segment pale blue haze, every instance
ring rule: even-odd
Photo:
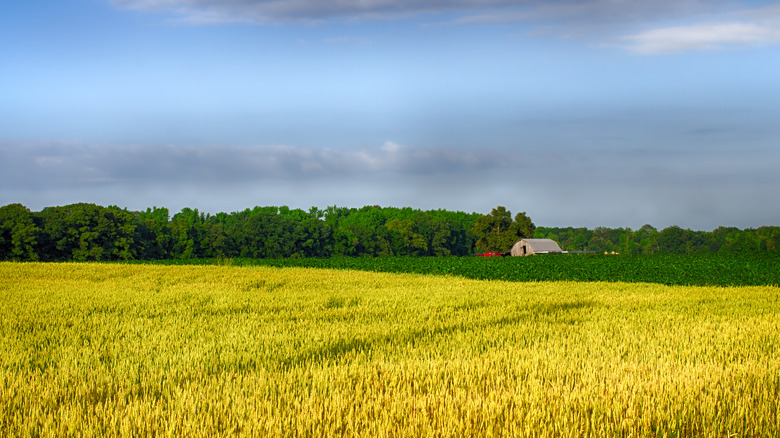
[[[720,225],[747,227],[780,224],[780,207],[775,200],[780,184],[780,3],[736,1],[522,1],[276,2],[261,0],[45,0],[5,4],[0,19],[0,206],[17,201],[33,209],[75,202],[114,204],[134,209],[165,205],[175,212],[186,206],[213,213],[261,205],[309,207],[377,205],[486,212],[497,205],[528,213],[538,226],[638,227],[646,223],[708,230]]]

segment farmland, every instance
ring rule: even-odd
[[[545,281],[521,282],[473,280],[457,275],[441,276],[295,267],[0,263],[0,430],[7,436],[228,436],[503,436],[780,436],[780,290],[775,286],[672,286],[646,283]]]
[[[358,270],[397,273],[411,273],[456,276],[480,280],[531,281],[575,281],[640,282],[673,285],[746,286],[780,285],[780,251],[761,252],[643,255],[561,255],[526,257],[505,257],[484,259],[479,257],[345,257],[323,258],[259,259],[238,258],[234,259],[168,260],[155,263],[174,264],[226,264],[242,266],[309,267],[320,268]]]

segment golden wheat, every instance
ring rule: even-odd
[[[424,276],[324,270],[187,266],[174,267],[141,265],[0,263],[0,430],[3,436],[424,436],[719,436],[780,436],[780,291],[775,287],[725,288],[609,283],[513,283]]]

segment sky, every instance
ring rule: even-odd
[[[137,210],[166,206],[173,214],[188,206],[207,213],[239,211],[256,206],[286,205],[292,208],[385,206],[487,213],[497,206],[528,214],[537,226],[640,227],[645,224],[711,230],[719,226],[753,228],[780,222],[780,2],[703,0],[339,0],[37,0],[33,2],[5,2],[0,13],[0,206],[18,202],[33,210],[83,201]]]

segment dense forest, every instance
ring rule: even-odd
[[[328,207],[324,210],[314,207],[307,211],[285,207],[257,207],[239,212],[208,214],[187,207],[172,216],[166,208],[153,207],[143,211],[131,211],[114,206],[105,207],[93,204],[81,203],[47,208],[35,213],[19,203],[0,207],[0,260],[80,261],[89,260],[144,260],[236,257],[267,258],[352,256],[464,256],[487,250],[505,250],[519,237],[553,238],[566,250],[627,253],[681,253],[776,250],[780,248],[780,227],[764,227],[744,230],[720,227],[710,232],[689,230],[673,226],[659,231],[648,224],[634,231],[628,228],[560,228],[536,227],[524,213],[517,214],[513,221],[510,213],[500,206],[489,214],[372,206],[360,208]]]

